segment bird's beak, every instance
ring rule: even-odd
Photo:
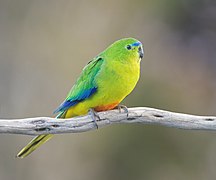
[[[139,58],[142,59],[144,56],[144,52],[141,42],[136,42],[130,45],[133,46],[138,47]]]
[[[144,52],[142,46],[139,46],[138,51],[140,59],[142,59],[144,56]]]

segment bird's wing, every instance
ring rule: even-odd
[[[97,85],[95,81],[95,77],[101,68],[101,66],[103,63],[103,59],[100,57],[96,57],[96,58],[89,62],[83,70],[80,76],[70,91],[66,99],[65,100],[54,112],[55,113],[63,112],[67,110],[71,107],[86,99],[92,95],[97,91]]]

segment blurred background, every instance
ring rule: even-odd
[[[135,90],[123,103],[129,107],[138,106],[145,106],[186,113],[201,115],[216,115],[216,2],[212,0],[153,0],[121,0],[117,1],[81,0],[21,0],[17,1],[7,0],[0,0],[0,118],[19,118],[41,116],[52,116],[52,112],[63,100],[83,68],[88,61],[116,40],[125,37],[134,37],[144,43],[145,57],[142,62],[141,72],[141,78]],[[216,133],[204,131],[188,131],[155,126],[132,124],[130,125],[117,125],[108,127],[91,132],[76,134],[58,135],[27,158],[22,160],[15,158],[16,153],[33,137],[17,135],[0,135],[0,180],[34,180],[43,179],[50,180],[57,179],[68,180],[72,179],[105,180],[133,179],[138,180],[146,179],[177,180],[188,179],[192,180],[215,179],[216,175]]]

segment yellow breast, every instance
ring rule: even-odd
[[[132,60],[128,63],[114,62],[116,61],[105,63],[99,72],[95,80],[98,86],[97,92],[93,95],[87,99],[70,108],[67,112],[66,114],[66,118],[68,118],[74,116],[86,114],[90,108],[94,108],[99,111],[104,110],[112,109],[113,108],[117,105],[133,90],[139,78],[140,72],[140,63],[137,61]]]

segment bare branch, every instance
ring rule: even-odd
[[[216,130],[216,117],[210,116],[198,116],[180,113],[171,112],[152,108],[142,107],[135,108],[129,108],[129,114],[124,113],[120,113],[116,110],[107,111],[98,113],[101,118],[97,120],[97,124],[99,128],[109,125],[117,123],[136,123],[147,124],[160,125],[164,126],[184,129],[203,130]],[[6,120],[0,119],[0,133],[11,134],[37,135],[46,134],[76,133],[98,129],[95,123],[92,119],[90,115],[85,116],[81,116],[68,119],[60,119],[45,117],[40,117],[20,119]]]

